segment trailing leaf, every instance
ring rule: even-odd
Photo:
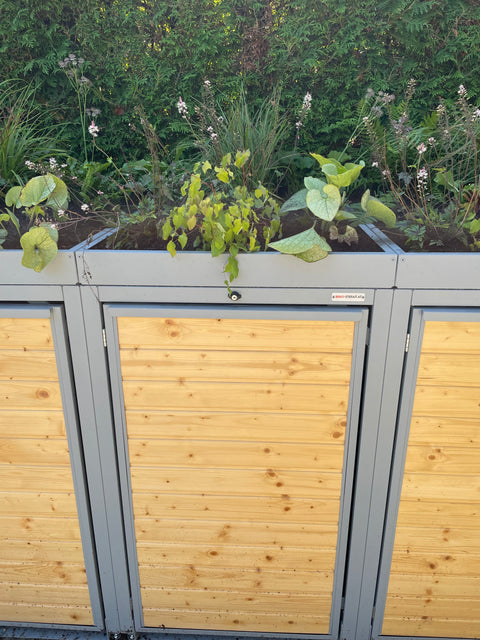
[[[39,272],[53,260],[57,254],[58,250],[57,242],[58,236],[58,231],[55,238],[55,230],[44,226],[34,227],[27,232],[20,238],[20,242],[23,249],[22,265],[35,271]]]
[[[282,253],[296,256],[308,262],[314,262],[325,258],[332,249],[328,244],[325,239],[318,234],[313,228],[289,237],[269,244],[270,247]]]

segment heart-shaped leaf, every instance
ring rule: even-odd
[[[339,190],[336,186],[326,184],[322,190],[313,189],[308,191],[306,199],[308,208],[316,216],[324,220],[329,221],[333,220],[341,205],[341,195]]]
[[[18,208],[22,206],[19,197],[23,187],[21,186],[15,186],[10,188],[6,195],[5,200],[6,207],[13,206]]]
[[[28,268],[34,269],[34,271],[39,272],[50,262],[54,259],[58,251],[57,244],[46,227],[33,227],[19,239],[24,252],[22,259],[22,265]]]
[[[323,251],[328,253],[331,249],[326,240],[317,233],[313,227],[307,230],[295,235],[269,244],[269,247],[286,254],[299,256],[304,253],[308,252],[317,246]]]
[[[326,174],[328,183],[338,187],[338,188],[350,186],[358,177],[364,165],[363,160],[360,164],[348,163],[344,166],[339,167],[333,163],[327,163],[322,165],[322,171]]]
[[[308,191],[307,189],[302,189],[289,198],[288,200],[284,202],[280,210],[281,213],[303,209],[307,207],[306,198]]]
[[[19,199],[23,207],[30,207],[36,205],[47,199],[54,190],[56,186],[55,180],[51,174],[45,174],[47,175],[37,176],[28,181],[26,185],[22,188]]]

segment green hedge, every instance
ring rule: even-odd
[[[160,0],[1,0],[0,43],[0,79],[25,78],[38,84],[37,99],[43,104],[56,105],[56,120],[79,123],[75,97],[57,62],[72,52],[86,59],[85,74],[92,82],[91,105],[103,109],[97,121],[103,133],[99,141],[105,149],[119,156],[119,144],[130,154],[143,155],[142,136],[131,127],[135,105],[142,104],[161,137],[171,145],[180,140],[187,128],[174,107],[180,94],[189,105],[199,98],[202,82],[208,77],[226,104],[235,97],[243,83],[254,100],[262,101],[279,84],[282,88],[282,105],[294,116],[307,90],[313,95],[312,115],[301,135],[303,148],[324,150],[345,144],[356,122],[358,104],[368,86],[400,94],[412,76],[417,79],[417,104],[421,110],[435,107],[439,96],[454,95],[459,84],[465,84],[473,97],[480,95],[480,8],[478,0],[359,0],[355,3],[344,0],[186,0],[169,2]],[[74,149],[80,140],[78,132],[69,140]]]

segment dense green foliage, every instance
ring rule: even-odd
[[[69,142],[74,151],[81,149],[80,117],[77,98],[58,63],[71,52],[85,59],[83,73],[92,83],[87,106],[102,109],[96,121],[101,130],[102,148],[118,157],[122,149],[140,157],[148,152],[140,128],[128,125],[139,121],[134,107],[141,105],[160,138],[172,147],[188,130],[175,107],[180,95],[189,105],[198,100],[203,82],[207,77],[222,97],[224,108],[237,96],[242,85],[261,103],[277,87],[282,87],[282,106],[292,117],[292,144],[295,133],[294,122],[306,90],[312,94],[312,116],[300,132],[300,144],[304,149],[324,151],[345,145],[356,120],[357,106],[367,87],[401,94],[411,76],[417,78],[417,106],[422,109],[434,108],[439,96],[453,95],[459,84],[465,84],[473,97],[480,95],[480,69],[477,63],[480,49],[480,7],[477,0],[361,0],[355,3],[341,0],[185,0],[176,3],[163,0],[43,0],[2,0],[0,28],[0,79],[23,78],[36,83],[39,104],[56,107],[52,117],[55,122],[76,122],[78,129],[69,127]]]

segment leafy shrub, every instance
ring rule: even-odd
[[[195,166],[193,174],[184,184],[181,192],[185,202],[171,210],[162,227],[163,240],[168,241],[167,248],[173,257],[178,248],[184,249],[189,241],[189,235],[194,235],[193,248],[210,250],[213,257],[228,251],[230,255],[224,270],[228,274],[231,282],[238,274],[237,254],[242,251],[254,252],[260,249],[263,242],[264,249],[280,228],[279,205],[269,194],[268,190],[259,183],[252,193],[245,184],[235,186],[235,174],[239,173],[244,177],[250,154],[248,150],[241,152],[237,151],[235,161],[228,153],[222,160],[220,166],[213,167],[208,160]]]
[[[473,0],[366,0],[361,3],[332,0],[274,0],[268,2],[231,0],[186,0],[176,3],[152,0],[112,2],[89,0],[82,2],[47,0],[41,4],[32,0],[3,0],[0,28],[0,47],[4,77],[33,79],[39,84],[37,98],[44,104],[55,105],[58,121],[77,121],[76,100],[57,64],[71,52],[88,60],[88,76],[94,85],[90,96],[102,110],[105,151],[117,160],[119,144],[137,160],[148,152],[145,143],[128,124],[140,121],[133,108],[140,103],[162,142],[172,146],[188,133],[187,125],[174,117],[179,94],[190,105],[200,92],[205,76],[222,92],[226,109],[243,84],[257,107],[271,94],[273,87],[282,86],[282,108],[294,114],[300,92],[311,91],[313,116],[300,134],[301,149],[341,148],[356,119],[355,110],[367,86],[400,94],[413,74],[419,80],[416,107],[423,114],[435,107],[436,96],[454,91],[459,84],[466,84],[474,97],[480,93],[480,69],[477,63],[480,46],[480,5]],[[73,135],[70,141],[73,151],[81,148],[82,140]]]
[[[345,206],[345,189],[351,186],[357,179],[364,166],[364,161],[358,164],[349,162],[342,164],[338,159],[341,154],[331,153],[328,158],[315,154],[311,154],[319,163],[325,176],[325,180],[310,176],[304,179],[305,188],[295,194],[282,205],[281,213],[295,212],[301,209],[308,209],[314,216],[313,225],[301,232],[272,243],[268,246],[278,251],[295,256],[307,262],[315,262],[328,256],[331,248],[324,236],[328,234],[331,239],[350,244],[359,242],[355,227],[362,223],[374,220],[381,221],[390,227],[394,226],[396,221],[394,212],[381,202],[370,195],[369,189],[363,194],[359,209]],[[321,235],[316,230],[317,223],[319,227]]]

